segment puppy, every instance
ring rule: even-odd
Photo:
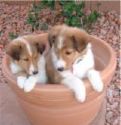
[[[88,78],[94,90],[101,92],[103,89],[103,83],[100,77],[100,76],[99,72],[94,69],[94,56],[92,52],[91,43],[89,43],[89,35],[84,31],[77,28],[67,27],[69,26],[63,25],[53,27],[50,31],[48,37],[50,45],[51,48],[50,53],[47,58],[47,63],[46,67],[48,76],[48,79],[53,83],[61,83],[65,85],[71,89],[75,94],[76,99],[81,102],[84,102],[86,98],[86,92],[83,80],[81,79],[85,78]]]
[[[6,49],[6,53],[9,55],[10,59],[10,67],[11,71],[15,76],[16,74],[17,80],[17,85],[20,87],[18,88],[24,89],[25,92],[28,92],[32,90],[37,82],[42,83],[46,83],[47,80],[45,68],[45,55],[46,47],[47,35],[43,37],[43,39],[42,39],[41,35],[27,35],[29,36],[25,36],[19,37],[15,39],[8,45]]]

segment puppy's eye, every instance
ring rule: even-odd
[[[71,55],[72,53],[72,51],[66,51],[65,54],[67,55]]]
[[[27,58],[22,59],[25,61],[29,61],[29,59]]]

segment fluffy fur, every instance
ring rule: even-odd
[[[47,58],[47,63],[46,67],[49,80],[53,83],[62,83],[73,91],[77,100],[81,102],[84,102],[86,98],[86,90],[84,85],[83,78],[88,78],[94,90],[101,92],[103,89],[103,83],[100,77],[100,73],[94,69],[94,54],[93,56],[91,44],[89,41],[89,35],[84,31],[77,28],[67,27],[69,26],[63,25],[53,27],[50,31],[48,37],[51,48],[50,52]]]
[[[17,76],[17,86],[18,84],[19,88],[24,89],[25,92],[29,92],[33,89],[37,82],[42,83],[42,84],[47,82],[47,80],[45,68],[46,61],[45,60],[45,54],[46,48],[47,36],[46,36],[42,39],[40,39],[41,35],[27,35],[29,36],[25,36],[19,37],[15,39],[7,46],[6,53],[9,55],[10,59],[10,66],[11,72]]]

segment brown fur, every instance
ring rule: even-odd
[[[71,68],[72,65],[75,60],[76,59],[81,55],[85,54],[83,53],[82,53],[85,49],[87,45],[88,39],[88,35],[87,33],[76,28],[68,27],[64,25],[62,27],[56,26],[60,28],[58,33],[57,31],[56,34],[54,42],[54,45],[56,53],[59,56],[57,57],[62,57],[65,61],[67,65],[66,68],[68,68],[66,69]],[[58,36],[61,35],[64,37],[64,44],[62,48],[62,49],[59,50],[57,47],[58,41]],[[51,31],[49,35],[49,36],[53,36],[53,31]],[[54,31],[56,28],[55,26]],[[64,28],[64,32],[63,30]]]
[[[23,70],[22,72],[25,72],[22,74],[27,73],[25,74],[29,75],[29,68],[31,63],[33,64],[35,69],[36,69],[37,72],[38,70],[38,68],[37,63],[39,58],[44,51],[47,43],[47,34],[42,38],[44,39],[40,39],[40,36],[42,35],[31,35],[23,36],[22,38],[26,39],[29,44],[30,44],[32,52],[32,57],[28,52],[25,44],[20,41],[19,41],[16,39],[9,44],[6,49],[6,53],[10,56],[11,61],[12,61],[20,66]]]
[[[47,56],[46,61],[46,72],[48,77],[49,83],[53,83],[51,84],[56,83],[60,83],[60,82],[62,78],[60,74],[58,72],[54,67],[51,59],[51,55],[50,52]]]
[[[56,27],[55,25],[52,29],[51,28],[49,32],[48,39],[51,47],[52,45],[59,34],[64,27],[66,27],[66,25],[58,25]]]
[[[66,68],[64,69],[69,69],[73,66],[72,65],[77,58],[81,56],[82,56],[82,59],[86,51],[86,47],[88,42],[88,35],[85,31],[75,28],[69,27],[65,25],[58,25],[60,26],[56,26],[51,29],[49,33],[49,41],[51,48],[53,45],[57,56],[57,57],[61,57],[66,63]],[[62,79],[58,72],[57,70],[56,72],[56,68],[55,70],[51,61],[48,61],[47,62],[47,69],[48,75],[50,78],[52,82],[58,82]],[[58,44],[58,37],[61,36],[65,39],[64,40],[63,47],[60,49],[59,50],[57,46]],[[51,60],[51,58],[49,59]]]

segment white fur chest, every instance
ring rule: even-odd
[[[47,82],[47,78],[46,74],[45,65],[46,63],[44,55],[43,57],[42,55],[38,62],[38,66],[39,72],[37,76],[38,83],[39,82],[43,83]]]
[[[86,54],[82,60],[82,61],[77,62],[79,63],[74,63],[73,66],[73,74],[78,77],[80,78],[84,78],[85,77],[87,72],[89,69],[94,67],[94,58],[91,48],[89,49],[88,50]]]
[[[19,66],[13,62],[10,63],[10,68],[12,73],[15,74],[21,71],[22,70],[20,66]]]

